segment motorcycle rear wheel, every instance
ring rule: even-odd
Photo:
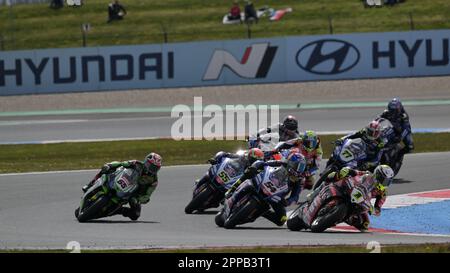
[[[225,220],[223,216],[224,213],[222,209],[215,217],[215,222],[218,227],[224,227],[224,224]]]

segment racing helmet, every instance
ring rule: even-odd
[[[306,168],[306,161],[304,156],[300,153],[290,153],[286,160],[287,162],[287,170],[290,176],[290,179],[294,181],[299,179],[304,172]]]
[[[401,102],[398,98],[394,98],[390,101],[389,102],[387,106],[387,109],[389,113],[395,116],[397,116],[401,114],[403,110],[403,106]]]
[[[144,160],[144,173],[147,174],[156,174],[159,170],[161,168],[162,162],[162,158],[159,154],[153,153],[151,153],[147,155]]]
[[[297,119],[293,116],[292,115],[288,115],[288,116],[284,118],[283,122],[283,126],[288,130],[292,131],[296,131],[298,128],[298,123]]]
[[[384,191],[386,187],[388,187],[392,181],[392,180],[394,176],[394,172],[390,166],[386,165],[383,164],[376,167],[374,171],[374,176],[376,184],[376,186],[379,190]]]
[[[365,130],[365,134],[368,139],[370,140],[374,140],[378,139],[381,135],[382,131],[382,128],[380,122],[376,120],[375,120],[371,122],[370,122],[368,126],[366,126]]]
[[[318,143],[318,138],[314,131],[311,131],[309,130],[305,132],[302,138],[302,144],[306,151],[310,152],[312,151],[317,147]]]
[[[245,154],[245,158],[247,158],[248,159],[250,164],[253,164],[255,161],[260,160],[264,160],[264,153],[261,149],[257,148],[250,148]]]

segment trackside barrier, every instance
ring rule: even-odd
[[[95,47],[17,51],[0,51],[0,95],[9,95],[109,90],[140,89],[268,83],[373,78],[405,77],[450,75],[449,52],[450,30],[436,30],[432,31],[421,31],[302,36],[277,38],[158,44],[127,46]]]

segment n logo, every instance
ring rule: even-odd
[[[241,60],[239,61],[231,54],[224,50],[216,50],[213,55],[203,78],[204,81],[209,80],[217,80],[220,76],[224,67],[228,67],[232,71],[239,76],[243,78],[253,79],[258,78],[265,78],[270,68],[278,47],[273,47],[269,46],[269,43],[261,43],[259,44],[255,44],[247,48]]]

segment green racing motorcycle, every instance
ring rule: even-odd
[[[96,180],[94,184],[85,192],[81,200],[80,205],[75,211],[75,216],[79,222],[84,222],[95,219],[111,216],[124,205],[128,203],[130,198],[134,195],[138,188],[137,180],[139,176],[138,172],[131,168],[120,167],[114,172],[110,174],[104,174]]]

